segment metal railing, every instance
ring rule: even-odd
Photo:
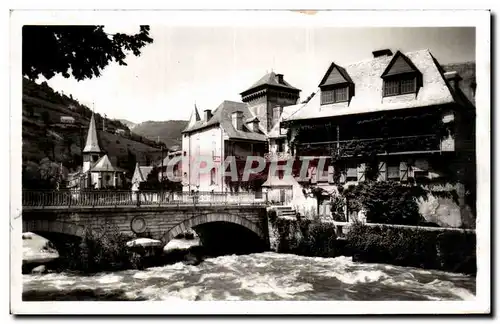
[[[227,205],[263,205],[267,204],[266,197],[255,193],[251,193],[241,192],[237,193],[215,192],[185,192],[133,191],[120,190],[106,191],[93,190],[89,191],[64,189],[62,190],[23,190],[22,195],[22,207],[94,207],[117,206],[152,206],[175,205],[206,205],[210,206]]]

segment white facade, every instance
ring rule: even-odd
[[[184,133],[182,141],[182,161],[183,183],[183,191],[214,191],[218,192],[223,191],[224,184],[223,177],[221,170],[224,162],[224,133],[221,126],[217,125],[213,127],[204,129],[197,132],[189,133]],[[213,171],[209,171],[209,167],[205,167],[201,161],[206,161],[214,166]]]

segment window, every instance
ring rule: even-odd
[[[280,106],[278,106],[273,108],[272,125],[274,125],[278,122],[280,117],[282,113],[282,107]]]
[[[321,105],[328,104],[342,102],[348,101],[348,88],[349,87],[346,86],[342,87],[338,87],[333,89],[325,90],[321,90]]]
[[[280,140],[277,140],[276,145],[276,151],[277,153],[284,152],[284,142]]]
[[[96,155],[92,155],[92,162],[96,162],[98,160],[98,156]]]
[[[210,177],[210,185],[215,185],[216,183],[216,170],[214,167],[212,170],[211,168]]]
[[[400,165],[398,164],[389,164],[387,168],[387,179],[390,180],[395,180],[399,181],[400,179]]]
[[[415,93],[416,91],[416,79],[415,75],[410,77],[407,77],[394,79],[390,79],[384,80],[384,97],[404,94]]]
[[[355,164],[348,164],[346,168],[347,173],[346,177],[346,181],[357,181],[358,179],[357,169],[357,165]]]

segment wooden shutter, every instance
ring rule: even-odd
[[[333,183],[334,181],[334,167],[332,166],[328,166],[328,181],[329,183]]]
[[[378,171],[378,181],[387,181],[387,166],[386,162],[379,162]]]
[[[366,181],[365,180],[365,163],[359,163],[357,169],[357,178],[358,182]]]
[[[339,167],[336,171],[340,173],[340,178],[339,180],[341,184],[342,182],[342,184],[346,182],[347,178],[347,171],[345,167]]]
[[[311,183],[317,183],[317,168],[313,168],[311,174]]]
[[[408,181],[408,167],[406,162],[402,161],[400,163],[400,181]]]

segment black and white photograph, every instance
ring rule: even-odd
[[[323,11],[319,10],[247,11],[96,11],[12,10],[10,25],[10,161],[11,313],[18,314],[392,314],[485,314],[491,311],[490,234],[490,13],[486,11]]]

